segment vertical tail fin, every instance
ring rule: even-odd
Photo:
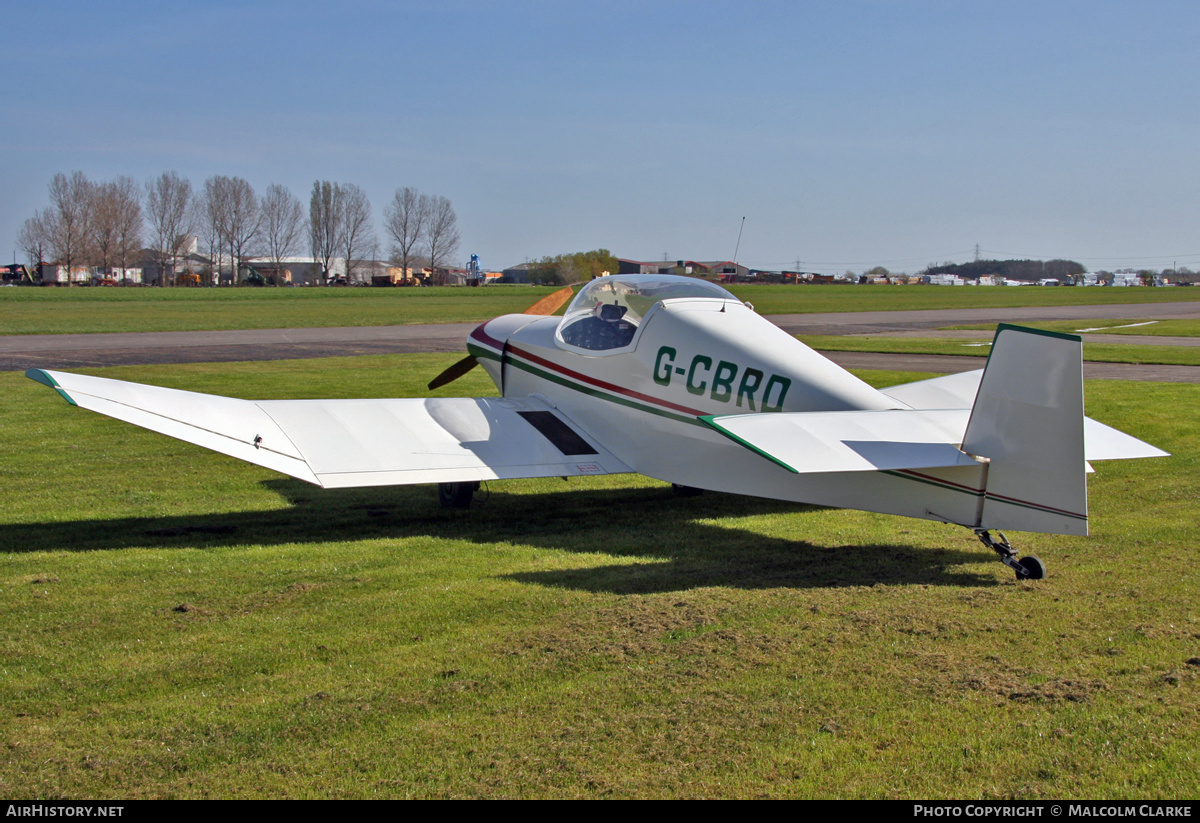
[[[986,471],[986,490],[981,505],[978,527],[1077,535],[1087,535],[1087,504],[1081,338],[1074,336],[1001,324],[998,328],[961,447],[966,453],[991,459]]]

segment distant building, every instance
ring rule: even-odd
[[[964,285],[966,281],[962,278],[958,276],[949,274],[935,274],[922,278],[931,285],[943,285],[960,286]]]
[[[618,258],[618,274],[674,274],[700,276],[705,275],[732,275],[738,280],[751,279],[751,270],[747,267],[731,261],[707,261],[685,260],[649,262]]]
[[[524,263],[502,270],[502,278],[505,283],[521,283],[525,284],[530,283],[529,272],[532,267],[531,263]]]
[[[242,280],[248,273],[247,268],[252,269],[264,275],[268,271],[276,277],[276,282],[280,285],[287,283],[299,286],[326,285],[326,274],[320,261],[313,257],[299,256],[288,256],[276,260],[266,257],[249,257],[242,260]],[[332,258],[328,273],[330,282],[346,279],[346,262],[344,258]],[[228,284],[232,281],[228,271],[221,273],[221,284]],[[366,277],[366,282],[370,282],[369,273]],[[363,265],[370,265],[370,261],[366,261]]]
[[[659,273],[660,266],[665,266],[667,263],[648,263],[626,259],[618,258],[618,274],[655,274]]]
[[[46,283],[62,284],[73,283],[91,283],[91,271],[89,267],[83,266],[72,266],[69,271],[66,265],[56,261],[57,262],[45,262],[41,264],[41,282]]]

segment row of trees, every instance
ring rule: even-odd
[[[17,240],[32,267],[52,258],[69,267],[96,263],[108,268],[119,265],[123,268],[135,259],[141,247],[143,222],[140,188],[132,178],[124,177],[105,183],[92,183],[80,171],[70,175],[56,174],[49,186],[50,206],[39,210],[23,224]]]
[[[384,222],[385,228],[392,240],[391,261],[406,272],[422,257],[431,269],[443,268],[459,247],[460,241],[456,215],[450,201],[446,197],[426,195],[410,187],[397,188],[392,201],[385,208]]]
[[[591,251],[557,255],[544,257],[530,265],[528,272],[530,282],[542,285],[564,285],[588,281],[603,274],[617,273],[619,264],[617,258],[607,249],[599,249]]]
[[[81,172],[55,175],[49,186],[50,204],[25,221],[18,241],[32,268],[51,260],[71,270],[92,265],[107,274],[146,263],[143,243],[148,241],[151,260],[165,272],[176,273],[194,235],[218,269],[223,260],[235,274],[246,257],[264,257],[278,268],[287,259],[298,255],[305,244],[327,279],[337,258],[345,261],[348,275],[364,262],[375,259],[379,250],[370,203],[364,191],[356,185],[319,180],[314,183],[306,221],[302,203],[284,186],[272,184],[260,198],[250,183],[240,177],[212,176],[198,190],[174,172],[166,172],[142,185],[127,177],[94,184]],[[457,217],[449,200],[401,187],[385,211],[387,233],[393,238],[392,262],[408,271],[419,262],[432,267],[444,266],[459,247]]]
[[[924,273],[929,275],[940,274],[951,274],[967,279],[977,279],[981,276],[998,276],[1011,280],[1034,282],[1047,278],[1053,278],[1063,282],[1071,282],[1076,276],[1084,274],[1087,270],[1082,264],[1071,260],[1057,259],[1046,261],[1023,259],[1025,260],[977,260],[961,264],[949,263],[938,265],[930,264]]]

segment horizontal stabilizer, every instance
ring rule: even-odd
[[[933,411],[886,410],[864,411],[727,415],[701,418],[715,429],[752,450],[796,473],[809,473],[911,469],[978,465],[976,461],[957,447],[969,414],[968,410]]]
[[[1084,418],[1085,460],[1093,461],[1171,456],[1167,452],[1091,418]]]
[[[586,436],[560,414],[536,399],[473,398],[248,401],[68,373],[30,369],[26,375],[54,388],[73,404],[328,488],[621,473],[631,470],[598,443]]]
[[[880,389],[882,393],[915,409],[969,409],[974,403],[983,370],[973,370]]]
[[[953,409],[970,408],[974,402],[984,370],[974,370],[882,389],[881,392],[916,409]],[[1085,459],[1089,461],[1170,456],[1167,452],[1086,416],[1084,422],[1084,439]]]

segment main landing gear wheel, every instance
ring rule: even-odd
[[[704,490],[703,489],[672,483],[672,491],[675,496],[680,497],[694,497],[702,495]]]
[[[1040,580],[1046,578],[1046,566],[1037,556],[1028,556],[1017,560],[1017,553],[1012,547],[1003,532],[996,531],[1000,540],[994,540],[988,530],[978,529],[974,532],[984,545],[994,550],[1000,557],[1001,561],[1014,570],[1018,580]]]
[[[481,486],[477,480],[472,482],[438,483],[438,496],[439,502],[443,508],[465,509],[470,506],[474,492]]]

